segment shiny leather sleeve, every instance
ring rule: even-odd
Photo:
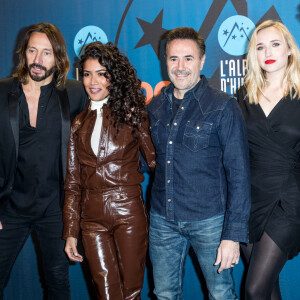
[[[68,149],[67,160],[67,168],[65,186],[65,196],[63,210],[63,221],[64,223],[63,238],[71,237],[78,238],[80,227],[80,222],[81,208],[80,204],[81,200],[81,194],[80,171],[80,164],[77,156],[76,137],[76,130],[80,122],[76,117],[71,127]]]
[[[152,172],[154,172],[154,171],[156,164],[156,158],[155,149],[151,139],[151,137],[149,129],[149,121],[148,114],[144,113],[145,121],[142,122],[142,126],[139,129],[138,135],[139,145],[139,150]]]

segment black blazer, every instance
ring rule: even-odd
[[[3,211],[9,199],[10,193],[14,184],[14,177],[17,164],[19,141],[19,95],[18,80],[15,78],[12,77],[0,80],[0,216]],[[73,80],[67,80],[65,87],[55,88],[59,102],[61,113],[62,122],[61,147],[61,168],[65,179],[67,152],[67,148],[69,137],[70,124],[74,117],[82,111],[88,103],[88,99],[85,93],[81,82]]]

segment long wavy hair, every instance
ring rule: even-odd
[[[26,51],[28,44],[30,38],[32,33],[37,32],[46,34],[52,46],[55,59],[55,71],[54,76],[56,83],[56,87],[64,86],[70,66],[69,58],[68,57],[66,44],[62,34],[56,26],[52,24],[48,23],[41,23],[37,24],[34,24],[28,27],[26,31],[20,47],[17,52],[19,55],[19,63],[17,67],[17,72],[13,76],[18,78],[20,82],[24,84],[28,83],[28,68],[26,58]]]
[[[132,134],[136,137],[136,131],[141,125],[143,118],[143,113],[145,109],[145,97],[141,86],[141,82],[137,77],[136,70],[130,63],[127,57],[120,52],[119,49],[110,42],[106,44],[102,44],[101,42],[94,42],[87,45],[85,48],[79,64],[79,71],[81,76],[83,76],[84,64],[89,58],[96,59],[106,70],[105,77],[111,82],[107,88],[109,92],[109,97],[107,105],[111,110],[111,115],[114,120],[114,125],[118,135],[118,126],[125,124],[131,125],[133,129]]]
[[[267,86],[267,83],[265,71],[259,66],[257,58],[257,36],[258,32],[266,28],[272,27],[277,29],[281,33],[284,38],[287,45],[291,53],[288,57],[288,61],[284,76],[282,80],[282,85],[284,88],[284,97],[289,95],[292,99],[296,98],[300,96],[300,53],[295,41],[291,34],[285,26],[280,22],[271,20],[267,20],[262,23],[256,28],[251,37],[249,45],[249,49],[247,57],[247,62],[248,68],[247,73],[245,77],[245,84],[247,91],[246,97],[248,97],[250,103],[258,104],[259,100],[258,97],[262,92],[263,88]]]

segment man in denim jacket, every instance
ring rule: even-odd
[[[232,276],[232,267],[238,263],[240,254],[239,243],[248,241],[248,230],[247,226],[250,208],[250,186],[247,137],[243,118],[235,99],[224,93],[210,87],[205,76],[199,76],[205,61],[205,45],[202,36],[191,28],[184,27],[175,29],[167,33],[165,55],[168,73],[172,83],[157,96],[148,106],[151,133],[157,154],[157,163],[151,195],[150,240],[150,255],[153,266],[155,290],[158,299],[182,299],[182,289],[185,259],[190,245],[193,247],[205,278],[209,293],[210,299],[237,299]]]

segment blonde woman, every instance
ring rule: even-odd
[[[237,98],[244,115],[247,126],[250,151],[252,205],[249,227],[249,245],[241,247],[249,264],[246,282],[246,299],[281,299],[279,284],[279,274],[287,260],[297,255],[300,250],[300,111],[300,57],[299,50],[291,34],[285,26],[279,22],[268,20],[259,25],[254,32],[250,41],[248,56],[248,70],[245,80],[245,84],[237,93]]]

